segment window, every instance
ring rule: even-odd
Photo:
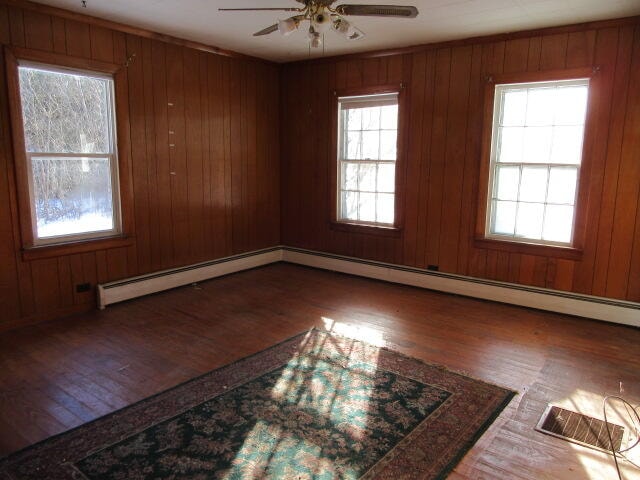
[[[341,222],[384,227],[393,227],[395,222],[395,205],[396,165],[398,145],[398,92],[391,93],[338,97],[338,129],[337,220]]]
[[[121,233],[120,206],[118,187],[118,164],[116,152],[114,99],[114,81],[112,75],[71,69],[24,61],[20,61],[17,68],[25,154],[24,158],[32,236],[31,245],[37,246],[111,236]]]
[[[502,84],[495,85],[489,176],[489,193],[487,201],[485,236],[490,238],[547,245],[572,246],[576,213],[576,201],[582,154],[589,83],[588,78],[542,82]]]

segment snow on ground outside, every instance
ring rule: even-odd
[[[57,221],[46,223],[38,221],[37,232],[39,238],[45,238],[91,232],[107,231],[113,229],[113,220],[112,216],[105,216],[101,214],[91,213],[82,215],[79,219],[62,219]]]

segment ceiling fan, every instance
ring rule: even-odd
[[[309,21],[308,37],[310,42],[310,46],[316,48],[322,46],[322,34],[330,29],[342,35],[349,40],[356,40],[365,36],[364,32],[345,19],[344,16],[365,16],[405,18],[415,18],[418,14],[418,9],[413,6],[383,5],[368,5],[346,4],[331,7],[338,0],[295,0],[304,5],[300,7],[242,8],[220,8],[219,11],[277,11],[298,12],[293,16],[282,20],[253,34],[255,36],[262,36],[278,31],[283,35],[288,35],[298,29],[302,22]]]

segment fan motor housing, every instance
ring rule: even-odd
[[[300,3],[301,3],[305,5],[314,4],[319,7],[327,7],[334,3],[337,0],[296,0]]]

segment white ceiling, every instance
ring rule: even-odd
[[[416,19],[386,19],[366,17],[348,17],[352,22],[367,34],[365,38],[355,41],[348,41],[331,31],[325,33],[325,55],[332,55],[399,47],[499,33],[636,15],[640,14],[640,0],[365,0],[337,0],[334,5],[345,3],[358,4],[377,3],[418,6],[420,13]],[[294,0],[86,0],[86,8],[81,7],[81,0],[36,0],[39,2],[214,46],[280,62],[304,59],[310,56],[306,35],[300,30],[285,38],[277,32],[261,37],[253,37],[252,33],[273,24],[279,19],[294,15],[289,12],[218,12],[219,7],[237,8],[252,7],[295,7],[301,5]],[[323,56],[321,48],[310,52],[312,57]]]

